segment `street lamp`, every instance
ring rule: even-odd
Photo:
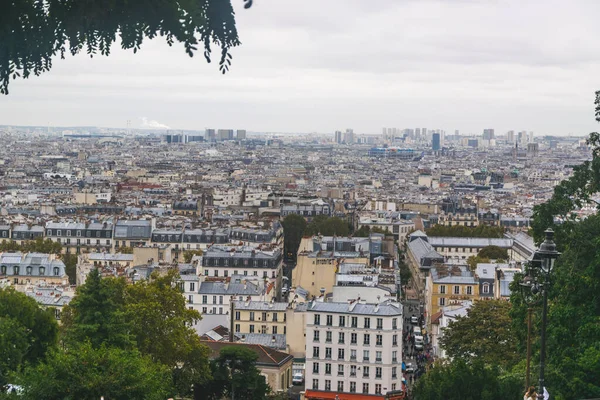
[[[540,368],[539,385],[537,397],[540,400],[544,399],[544,381],[546,350],[546,332],[548,304],[547,304],[550,279],[556,260],[560,254],[556,249],[556,245],[554,241],[554,231],[548,228],[545,232],[546,237],[545,240],[534,254],[532,259],[526,269],[526,274],[521,285],[523,291],[525,302],[529,305],[533,303],[533,297],[540,293],[542,297],[542,320],[541,333]],[[533,296],[529,297],[528,290]],[[528,353],[530,352],[530,348],[528,344]]]

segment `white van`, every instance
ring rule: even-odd
[[[413,330],[413,335],[416,336],[422,336],[422,332],[420,327],[414,327]]]

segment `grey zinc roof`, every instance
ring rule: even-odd
[[[203,282],[199,285],[198,294],[225,295],[259,295],[263,293],[263,288],[250,282],[246,284],[240,283],[229,283],[229,284],[222,282]]]
[[[95,261],[133,261],[134,257],[133,254],[123,254],[119,253],[115,254],[107,253],[91,253],[87,255],[88,260]]]
[[[46,224],[46,228],[55,229],[85,229],[86,227],[85,223],[67,222],[49,222]]]
[[[267,347],[278,349],[286,349],[286,335],[282,334],[272,334],[250,333],[243,334],[237,333],[236,336],[243,336],[243,343],[261,345]]]
[[[449,247],[473,247],[478,248],[490,246],[496,246],[504,248],[511,248],[513,244],[513,239],[497,238],[481,238],[459,237],[431,237],[430,235],[429,240],[432,246]]]
[[[443,256],[438,253],[433,249],[431,244],[424,240],[420,238],[413,240],[408,243],[409,250],[413,255],[417,261],[419,261],[424,258],[436,258],[443,259]]]
[[[352,310],[349,303],[320,302],[314,301],[308,305],[307,311],[313,312],[338,313],[361,315],[384,316],[402,316],[402,311],[401,306],[397,306],[391,303],[383,303],[378,305],[372,304],[356,304]]]
[[[247,310],[270,311],[286,311],[288,304],[285,302],[272,302],[274,303],[269,302],[253,301],[248,302],[240,301],[235,301],[235,308],[241,310]]]

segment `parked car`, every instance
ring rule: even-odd
[[[406,373],[414,373],[414,367],[412,363],[407,363],[406,366]]]
[[[293,375],[292,382],[293,385],[300,385],[304,383],[304,377],[302,373],[297,373]]]

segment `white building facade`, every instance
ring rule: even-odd
[[[364,304],[357,301],[351,302],[328,303],[313,301],[308,305],[306,323],[306,399],[316,399],[325,392],[346,393],[355,393],[384,396],[390,392],[402,391],[402,333],[403,325],[402,308],[399,303],[389,302],[378,304]]]

